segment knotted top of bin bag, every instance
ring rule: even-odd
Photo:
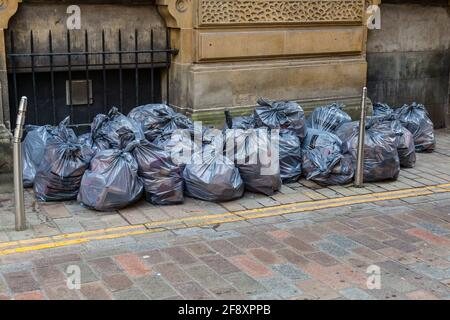
[[[43,159],[46,148],[51,137],[63,135],[62,137],[71,141],[75,141],[77,139],[73,130],[67,127],[70,121],[70,117],[66,117],[58,126],[49,126],[51,125],[39,126],[29,125],[25,126],[26,136],[22,145],[23,155],[23,178],[25,187],[31,187],[34,182],[36,172]]]
[[[99,114],[94,117],[93,123],[92,121],[91,126],[91,132],[78,136],[78,140],[80,144],[85,145],[91,148],[95,152],[101,150],[109,149],[110,147],[109,141],[103,136],[101,131],[102,127],[109,119],[108,115]]]
[[[130,111],[128,117],[140,124],[142,129],[145,133],[147,139],[152,142],[157,138],[163,136],[170,136],[176,129],[186,129],[193,132],[193,122],[189,118],[182,114],[176,112],[170,107],[164,104],[150,104],[137,107]]]
[[[352,179],[354,175],[354,170],[350,154],[343,154],[341,139],[331,132],[315,129],[309,129],[303,145],[303,169],[305,177],[309,180],[312,180],[322,185],[341,185],[349,183]]]
[[[34,186],[34,191],[37,199],[44,201],[62,201],[75,199],[78,193],[82,177],[86,169],[89,167],[90,155],[89,151],[83,150],[85,147],[77,143],[76,136],[72,135],[73,130],[65,128],[63,124],[58,127],[58,135],[52,136],[48,142],[45,150],[44,157],[37,171]]]
[[[261,98],[256,102],[260,105],[255,109],[254,116],[257,127],[267,127],[273,129],[288,129],[294,131],[302,141],[306,134],[305,114],[300,105],[292,101],[273,101]]]
[[[397,115],[398,113],[398,118],[404,127],[405,127],[413,134],[416,152],[433,152],[435,148],[436,142],[434,132],[434,126],[424,105],[413,102],[411,105],[406,105],[396,110]]]
[[[336,132],[337,128],[344,123],[352,121],[351,117],[343,110],[344,105],[342,104],[333,103],[333,104],[326,106],[317,107],[313,112],[307,119],[307,124],[309,128],[317,129],[330,132],[332,133]]]
[[[109,145],[108,147],[113,149],[124,148],[129,143],[135,140],[140,140],[144,139],[144,134],[139,124],[138,123],[119,112],[118,108],[114,107],[109,111],[107,116],[103,115],[97,115],[92,125],[92,134],[93,142],[101,149],[106,148],[106,141]],[[122,139],[121,134],[125,132],[130,136],[128,140]]]
[[[185,191],[187,195],[196,198],[207,201],[216,202],[221,202],[233,200],[242,197],[244,192],[244,183],[237,169],[232,161],[223,155],[223,143],[213,140],[209,140],[206,135],[204,138],[204,144],[201,151],[194,153],[191,163],[187,164],[183,172],[183,176],[185,183]]]
[[[397,148],[397,136],[392,130],[390,124],[374,119],[368,118],[366,124],[364,150],[364,181],[373,182],[393,179],[397,179],[400,171],[400,163]],[[357,157],[359,129],[359,122],[344,123],[337,131],[337,135],[343,143],[343,149],[344,153],[350,153],[355,164]]]
[[[246,130],[251,129],[256,127],[256,124],[255,117],[252,115],[248,116],[244,116],[236,117],[232,119],[232,127],[229,129],[239,129]]]
[[[141,197],[143,189],[143,184],[141,180],[138,176],[138,164],[130,152],[138,145],[137,140],[127,144],[124,149],[109,149],[98,151],[90,163],[90,167],[83,176],[78,196],[78,201],[84,206],[88,208],[100,211],[112,211],[121,209],[137,201]]]
[[[183,189],[182,170],[184,166],[177,165],[172,160],[170,152],[164,150],[156,145],[151,143],[146,140],[142,140],[139,144],[132,152],[138,164],[138,174],[143,180],[147,200],[153,204],[166,205],[178,204],[184,202]]]
[[[385,116],[390,115],[394,113],[394,109],[392,109],[388,104],[377,102],[379,103],[373,104],[373,116]]]

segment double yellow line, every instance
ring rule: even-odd
[[[217,214],[212,214],[151,222],[143,224],[101,229],[90,231],[56,235],[54,236],[0,243],[0,256],[13,254],[67,246],[85,243],[98,240],[112,239],[158,232],[169,230],[175,230],[234,222],[292,214],[359,204],[389,200],[393,200],[430,195],[436,193],[445,193],[450,192],[450,183],[438,185],[414,188],[352,196],[330,199],[305,201],[282,205]]]

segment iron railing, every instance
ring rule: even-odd
[[[165,31],[165,40],[155,39],[154,30],[150,30],[144,36],[142,31],[135,30],[133,34],[125,34],[128,43],[124,44],[124,33],[119,29],[115,35],[101,31],[101,41],[91,41],[88,32],[77,31],[77,48],[75,48],[72,39],[74,31],[69,31],[56,41],[51,31],[48,32],[48,46],[42,46],[42,41],[39,42],[40,49],[36,49],[35,34],[31,30],[26,41],[22,35],[19,40],[21,48],[27,47],[26,52],[16,49],[16,37],[13,31],[9,32],[8,51],[9,94],[11,105],[11,115],[17,115],[19,96],[28,96],[29,111],[26,120],[26,124],[56,124],[69,114],[71,118],[71,126],[80,127],[89,125],[96,114],[106,112],[111,106],[117,106],[121,112],[127,113],[130,109],[141,104],[165,102],[170,104],[169,71],[172,54],[176,54],[177,50],[171,49],[169,30]],[[164,84],[162,80],[162,72],[166,73]],[[80,104],[80,94],[85,96]],[[80,34],[84,37],[84,41],[80,41]],[[57,45],[60,50],[53,50]],[[165,86],[164,97],[163,96],[163,86]],[[117,43],[111,45],[112,40]],[[75,83],[79,84],[75,90]],[[78,94],[78,99],[73,95]],[[60,42],[65,41],[65,45]]]

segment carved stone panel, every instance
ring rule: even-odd
[[[364,0],[199,0],[199,25],[216,25],[239,24],[256,24],[317,23],[361,23],[364,15]]]

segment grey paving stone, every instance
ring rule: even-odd
[[[212,296],[203,288],[197,283],[192,281],[190,282],[175,285],[176,290],[186,299],[191,300],[208,300],[212,299]]]
[[[437,280],[441,280],[450,278],[450,269],[444,270],[434,267],[430,266],[425,263],[416,263],[418,264],[413,264],[409,266],[410,269],[418,273]]]
[[[397,239],[392,239],[394,240],[389,240],[382,242],[385,244],[396,249],[409,253],[417,251],[418,249],[416,246],[410,243]]]
[[[21,271],[25,271],[30,270],[32,269],[34,265],[30,262],[29,261],[25,261],[23,262],[0,265],[0,273],[4,273]]]
[[[397,291],[397,292],[404,293],[413,291],[417,289],[417,287],[413,285],[405,279],[401,277],[395,275],[389,274],[383,274],[382,272],[381,277],[381,284],[383,288],[385,286],[391,288]]]
[[[430,223],[425,223],[419,223],[417,224],[418,226],[427,230],[434,234],[438,235],[439,236],[444,236],[450,234],[450,230],[448,229],[446,229],[438,225]]]
[[[267,290],[264,286],[254,279],[246,274],[241,272],[231,273],[233,274],[224,275],[224,279],[228,281],[239,291],[246,295],[250,296],[267,292]]]
[[[32,274],[28,271],[19,271],[17,272],[4,273],[3,276],[6,282],[12,293],[20,293],[34,291],[39,289],[40,287],[39,283],[35,279]]]
[[[201,285],[209,289],[214,289],[226,287],[229,285],[221,276],[205,265],[199,265],[193,266],[184,270]]]
[[[131,288],[131,289],[119,291],[114,293],[114,298],[117,300],[149,300],[149,299],[143,292],[143,291],[137,288]]]
[[[333,234],[325,237],[328,240],[345,249],[354,249],[361,246],[362,245],[344,236],[337,234]]]
[[[208,240],[225,239],[233,237],[237,237],[241,235],[236,231],[232,230],[219,231],[217,232],[211,229],[211,232],[206,233],[202,235],[203,237],[204,238]]]
[[[370,295],[361,289],[357,288],[344,288],[346,289],[339,290],[339,293],[346,298],[352,300],[374,300],[374,297]]]
[[[310,278],[309,276],[297,267],[291,264],[276,264],[271,266],[272,270],[287,278],[294,280],[306,280]]]
[[[143,291],[144,293],[152,299],[161,299],[177,295],[175,291],[161,276],[152,275],[154,276],[148,276],[139,278],[135,282]]]
[[[265,287],[271,292],[279,296],[283,299],[288,299],[290,298],[299,296],[303,294],[303,292],[285,279],[278,277],[275,278],[265,279],[261,280],[261,284]]]
[[[350,253],[344,249],[340,247],[329,242],[320,242],[315,244],[313,244],[317,247],[322,251],[334,257],[342,257],[350,255]]]

